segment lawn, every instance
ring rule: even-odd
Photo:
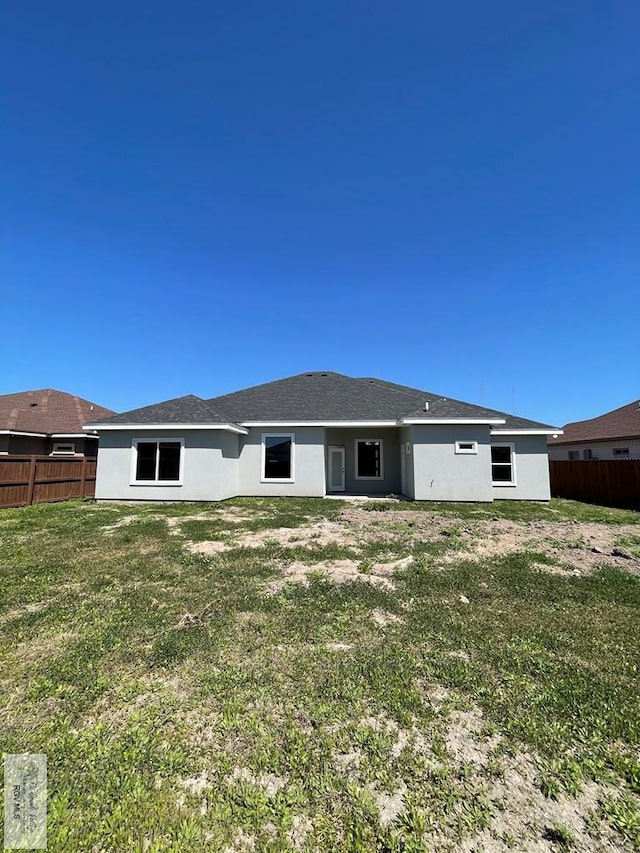
[[[48,755],[49,851],[226,851],[230,853],[290,851],[633,850],[640,846],[640,643],[640,514],[567,502],[468,505],[288,499],[241,499],[209,505],[116,505],[73,502],[0,512],[2,752],[44,752]]]

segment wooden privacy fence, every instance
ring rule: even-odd
[[[60,458],[33,455],[29,456],[8,456],[0,459],[0,508],[30,505],[35,503],[60,501],[76,498],[92,497],[95,493],[96,459],[80,457],[74,458]]]
[[[550,483],[552,496],[566,498],[615,507],[640,509],[640,460],[589,460],[585,461],[550,461]]]

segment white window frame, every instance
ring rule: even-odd
[[[269,432],[267,433],[262,433],[261,440],[261,459],[260,482],[265,484],[278,483],[295,483],[295,432]],[[291,453],[290,468],[291,476],[288,478],[267,478],[265,474],[266,456],[266,438],[288,438],[291,442]]]
[[[461,440],[455,442],[455,454],[477,455],[478,451],[478,441],[467,441]],[[471,445],[471,447],[464,447],[464,445]]]
[[[54,442],[52,448],[51,455],[58,455],[71,456],[76,454],[76,446],[75,442]],[[62,449],[64,448],[71,448],[69,449]]]
[[[170,487],[183,486],[185,445],[185,439],[182,437],[170,436],[150,436],[146,437],[132,438],[132,444],[130,478],[130,485],[135,486],[164,487],[169,485]],[[158,443],[180,443],[179,480],[140,480],[136,479],[138,454],[137,449],[139,443]],[[156,477],[158,472],[159,458],[159,454],[156,455]]]
[[[630,456],[630,447],[626,446],[616,447],[612,448],[612,456],[617,457],[625,457],[625,458]]]
[[[516,456],[515,443],[510,442],[491,443],[491,448],[496,447],[510,447],[511,467],[512,478],[511,481],[494,481],[492,475],[492,486],[497,488],[500,487],[512,488],[517,486],[516,465]],[[508,463],[493,463],[492,458],[490,464],[506,465]]]
[[[355,480],[360,481],[379,481],[384,479],[384,441],[380,438],[356,438],[354,441],[354,458]],[[369,443],[371,442],[377,442],[380,446],[380,476],[360,476],[358,473],[358,443]]]

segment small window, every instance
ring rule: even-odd
[[[476,441],[455,441],[455,454],[477,454],[478,450]]]
[[[515,470],[515,452],[514,445],[509,444],[503,445],[494,445],[491,447],[492,479],[493,484],[497,486],[507,486],[516,485]]]
[[[383,479],[383,445],[382,440],[374,440],[356,439],[355,443],[356,447],[356,479]]]
[[[592,450],[590,449],[585,449],[583,452],[583,459],[586,460],[590,460],[593,458],[592,455]]]
[[[135,440],[134,445],[134,483],[160,483],[181,484],[183,440]]]
[[[613,449],[613,456],[619,457],[628,456],[630,455],[629,447],[617,447]]]
[[[52,455],[75,455],[75,442],[53,442]]]
[[[568,459],[571,461],[575,461],[579,460],[579,451],[577,450],[572,450],[568,451]]]
[[[262,455],[263,459],[262,468],[262,481],[287,482],[293,482],[293,460],[294,434],[263,434],[262,439]]]

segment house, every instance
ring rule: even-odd
[[[85,427],[100,434],[96,498],[106,500],[214,501],[237,496],[324,496],[328,494],[378,495],[401,494],[414,500],[491,501],[497,498],[547,500],[550,496],[546,438],[558,428],[375,378],[354,378],[331,372],[308,372],[207,400],[191,395],[109,417],[92,419]]]
[[[113,416],[113,411],[71,394],[51,389],[38,390],[0,395],[0,455],[97,456],[98,436],[94,431],[84,429],[84,422],[91,419]]]
[[[563,435],[556,437],[550,436],[548,443],[550,460],[640,459],[640,401],[636,400],[624,406],[591,419],[569,423],[563,429]]]

